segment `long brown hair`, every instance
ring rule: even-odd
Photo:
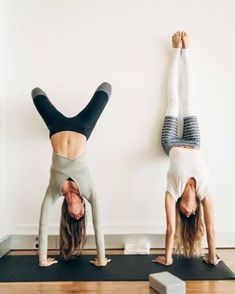
[[[74,255],[79,255],[82,251],[87,239],[86,236],[86,223],[85,214],[81,218],[77,220],[73,218],[69,215],[68,210],[66,199],[64,199],[61,210],[60,231],[60,258],[67,260],[71,258]],[[85,207],[85,202],[84,204],[84,209]]]
[[[201,241],[205,231],[204,225],[203,216],[202,206],[199,198],[196,195],[197,208],[194,215],[193,213],[190,217],[187,217],[181,212],[180,207],[180,202],[182,197],[179,198],[176,203],[176,222],[175,243],[175,254],[182,254],[188,257],[202,254],[201,253]]]

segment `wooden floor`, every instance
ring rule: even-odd
[[[0,283],[0,294],[34,294],[38,293],[57,294],[77,293],[82,294],[94,294],[92,293],[105,294],[152,294],[156,292],[149,287],[148,282],[26,282],[16,283]],[[226,293],[235,294],[235,281],[186,281],[186,294],[192,294],[215,293],[222,294]],[[218,249],[217,253],[230,268],[235,272],[235,249]],[[37,251],[13,251],[8,254],[11,255],[36,255]],[[120,250],[107,250],[107,254],[121,254],[124,252]],[[82,254],[95,254],[95,251],[91,250],[87,250]],[[151,254],[159,253],[163,252],[160,250],[152,250]],[[50,254],[57,254],[57,251],[50,251]]]

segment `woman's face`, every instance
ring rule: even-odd
[[[180,210],[186,217],[190,217],[193,214],[195,214],[197,207],[196,194],[195,189],[189,187],[189,188],[184,191],[183,196],[180,202]]]
[[[195,214],[196,208],[197,210],[196,190],[194,185],[190,185],[190,182],[188,182],[184,190],[183,194],[181,198],[180,205],[180,210],[186,217],[190,217],[190,215]]]
[[[84,216],[85,211],[84,207],[84,203],[85,202],[81,201],[77,203],[72,203],[69,205],[68,206],[68,213],[69,213],[72,218],[73,216],[73,218],[78,220],[79,219],[83,216]]]
[[[186,217],[190,217],[193,213],[194,215],[197,208],[197,205],[196,205],[192,203],[185,203],[185,202],[181,200],[180,205],[180,210]]]
[[[77,220],[84,216],[85,212],[84,201],[75,191],[71,190],[63,194],[65,197],[67,202],[68,212],[70,216]]]

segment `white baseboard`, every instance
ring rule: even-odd
[[[147,242],[150,244],[150,248],[164,248],[165,244],[165,234],[114,234],[116,235],[106,234],[105,237],[105,241],[106,249],[123,249],[126,242],[127,243],[133,243],[137,244]],[[0,241],[0,252],[2,252],[2,255],[10,250],[18,250],[23,249],[28,250],[37,248],[36,245],[38,242],[38,237],[35,233],[35,235],[15,235],[7,236],[4,240]],[[216,244],[217,248],[235,248],[235,232],[233,233],[216,233]],[[59,235],[49,235],[48,242],[48,249],[59,249]],[[88,235],[86,244],[85,249],[96,249],[94,235]],[[206,239],[204,237],[203,244],[203,248],[207,247]]]
[[[127,235],[121,234],[123,235],[114,234],[116,235],[105,235],[105,243],[106,249],[123,249],[125,243],[136,243],[149,242],[152,248],[164,248],[164,235],[159,235],[137,234]],[[26,249],[35,249],[37,244],[38,236],[36,235],[11,235],[11,250]],[[48,249],[59,249],[59,235],[50,235],[48,238]],[[94,235],[88,235],[86,244],[84,249],[96,249]]]
[[[130,225],[126,224],[110,225],[104,224],[103,229],[105,236],[105,240],[106,248],[123,248],[125,243],[130,242],[136,243],[144,241],[149,242],[151,248],[164,248],[165,244],[165,223],[151,224],[146,223],[144,224],[138,224]],[[12,236],[12,246],[16,249],[26,248],[31,249],[33,242],[38,234],[38,224],[24,224],[20,225],[8,225],[8,235]],[[223,248],[235,248],[235,231],[230,231],[224,232],[216,231],[216,246]],[[58,248],[58,238],[55,237],[59,235],[59,228],[58,224],[53,224],[48,226],[49,242],[49,248]],[[88,223],[87,228],[88,241],[87,242],[87,248],[95,248],[93,227],[91,223]],[[207,246],[205,238],[203,239],[203,247]]]
[[[0,258],[6,254],[11,250],[11,236],[7,235],[6,236],[0,239]]]

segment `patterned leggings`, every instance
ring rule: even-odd
[[[193,85],[191,69],[190,56],[190,52],[188,48],[187,49],[173,48],[171,54],[168,77],[167,88],[167,108],[163,127],[162,131],[161,142],[164,150],[167,155],[169,155],[170,149],[173,147],[187,146],[199,149],[200,145],[200,132],[197,118],[193,104],[193,95],[194,91],[192,85]],[[178,138],[177,130],[178,126],[178,107],[179,109],[178,96],[179,70],[180,62],[182,67],[181,75],[182,89],[182,99],[181,103],[182,111],[182,115],[184,119],[183,134],[182,138]]]
[[[165,118],[163,127],[162,132],[161,141],[163,149],[167,155],[169,155],[170,149],[173,147],[188,146],[199,149],[200,147],[200,132],[197,118],[196,116],[192,116],[184,117],[183,136],[182,138],[178,138],[177,130],[178,126],[178,121],[177,117],[167,115]]]

